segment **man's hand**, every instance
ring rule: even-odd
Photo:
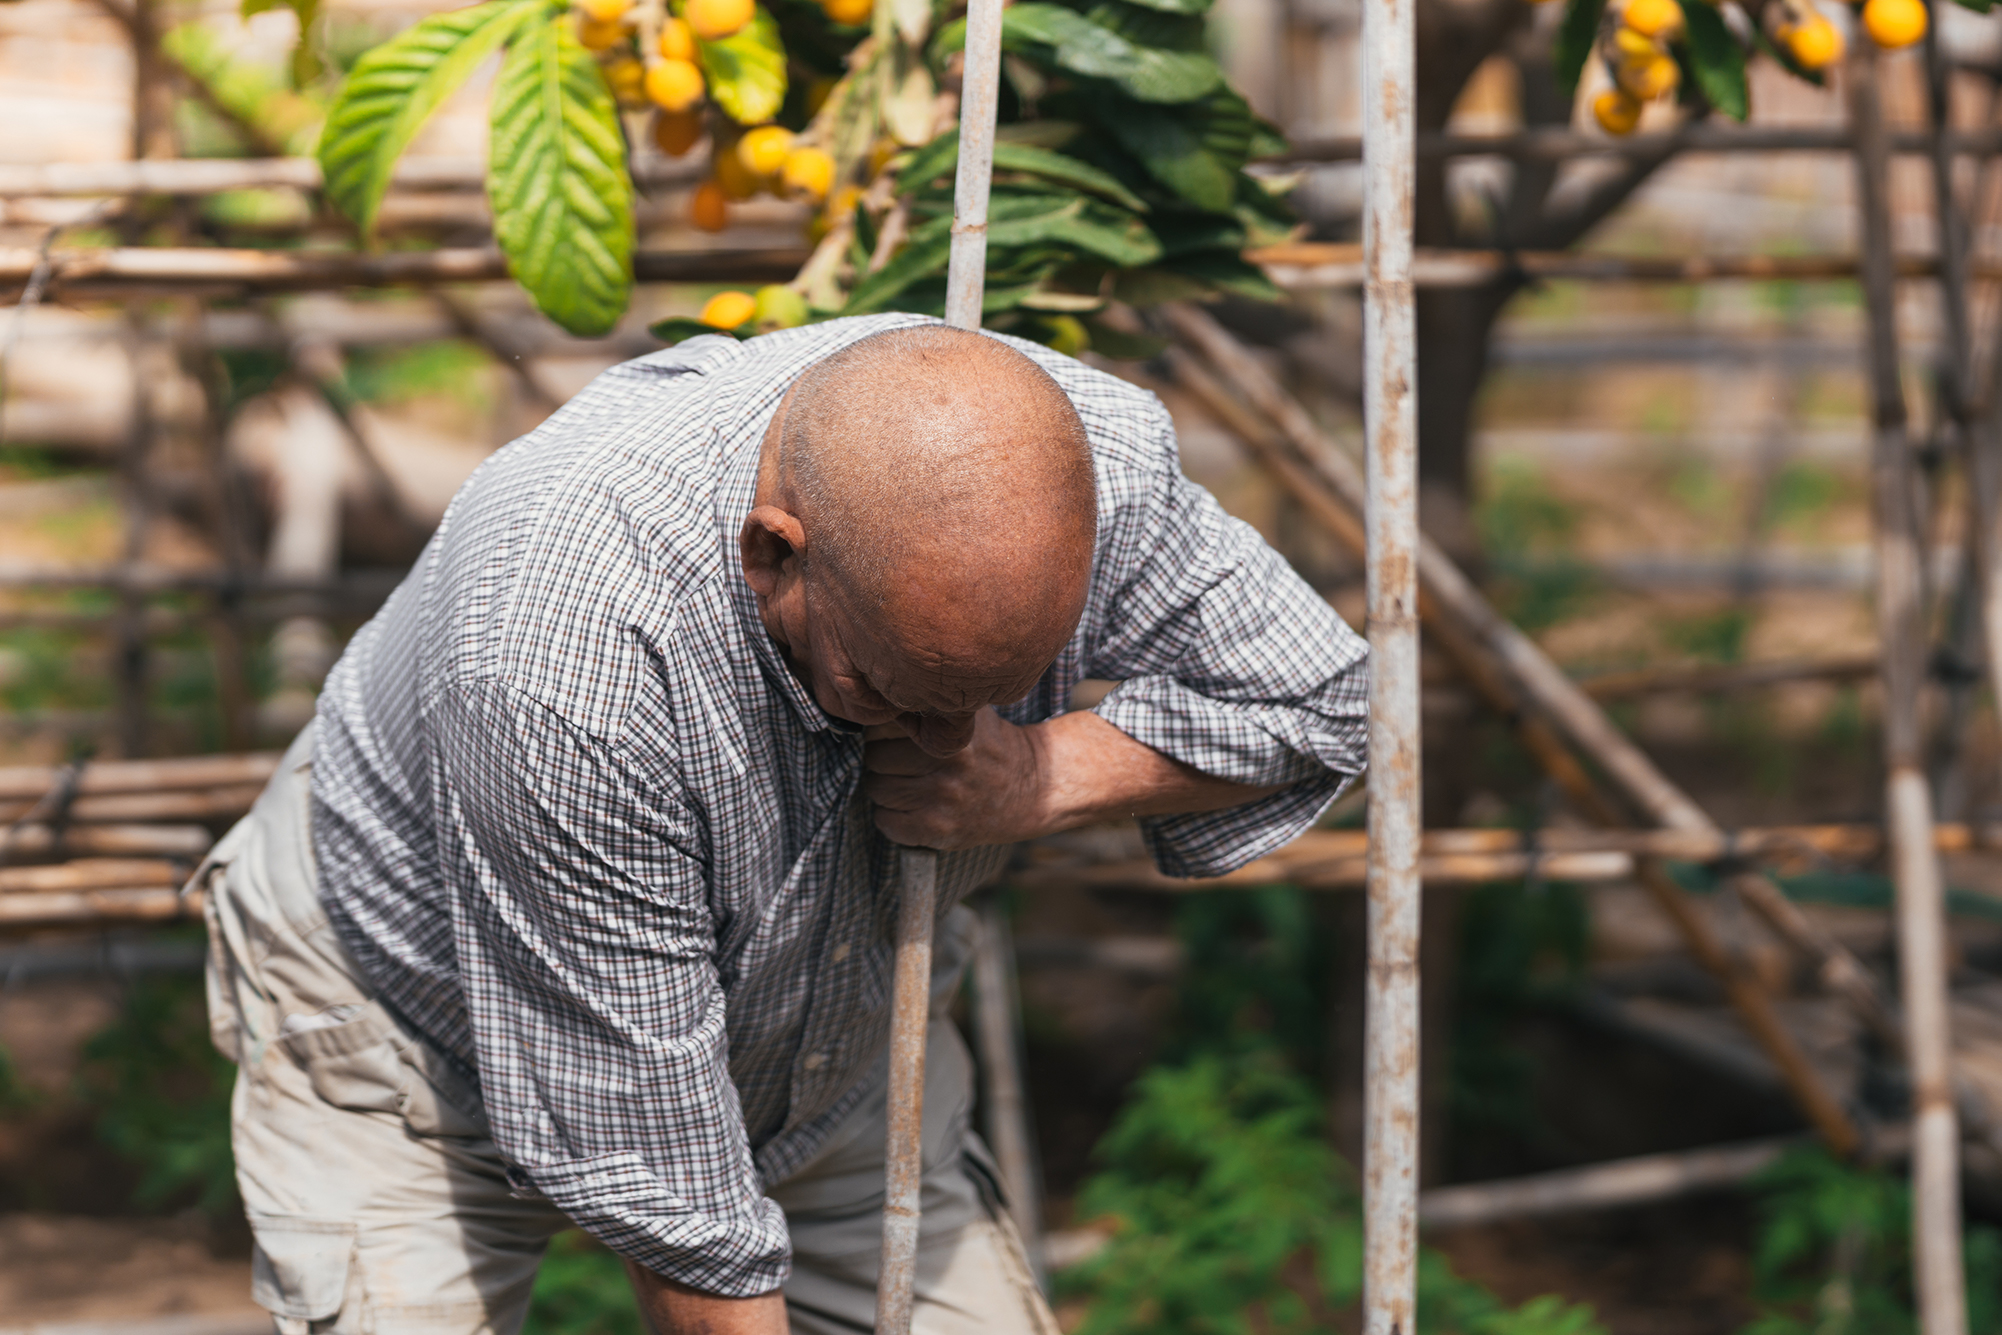
[[[871,728],[865,747],[863,790],[876,806],[876,826],[897,843],[950,850],[1014,842],[1098,821],[1136,816],[1220,810],[1271,794],[1277,787],[1254,787],[1212,777],[1136,741],[1093,713],[1076,712],[1027,727],[1012,725],[989,708],[980,712],[970,743],[944,759],[927,755],[895,727]]]
[[[625,1266],[643,1314],[657,1335],[788,1335],[789,1323],[780,1291],[743,1300],[711,1296],[628,1262]]]

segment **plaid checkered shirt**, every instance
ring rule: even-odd
[[[700,1290],[739,1297],[773,1290],[791,1265],[784,1215],[763,1191],[807,1163],[886,1070],[896,892],[892,852],[860,796],[862,731],[821,711],[765,632],[736,554],[763,436],[784,391],[805,367],[866,334],[926,321],[889,314],[835,321],[739,341],[705,336],[609,369],[540,427],[494,454],[468,479],[411,574],[348,647],[321,695],[313,781],[315,834],[324,906],[380,998],[480,1082],[494,1139],[518,1193],[540,1193],[625,1258]],[[1181,474],[1171,419],[1154,395],[1037,345],[1007,340],[1051,374],[1079,411],[1094,453],[1100,519],[1088,603],[1075,633],[1028,698],[1000,712],[1023,725],[1061,714],[1081,678],[1120,681],[1095,711],[1127,734],[1208,774],[1282,791],[1227,811],[1144,820],[1145,839],[1164,873],[1219,874],[1293,839],[1365,764],[1365,646],[1259,537]],[[989,847],[941,857],[940,911],[1000,872],[1007,850]]]

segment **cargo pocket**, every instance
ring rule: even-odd
[[[254,1301],[278,1317],[311,1322],[324,1321],[337,1315],[343,1306],[357,1242],[357,1228],[354,1222],[252,1215],[250,1221],[255,1240],[252,1289]]]
[[[387,1016],[375,1005],[364,1005],[356,1017],[283,1034],[277,1043],[306,1073],[316,1095],[330,1105],[348,1110],[402,1113],[401,1089],[405,1070],[390,1040],[395,1031]]]
[[[475,1137],[489,1134],[477,1087],[428,1045],[403,1032],[377,1003],[368,1002],[352,1017],[296,1030],[280,1038],[280,1046],[305,1071],[317,1096],[334,1107],[400,1115],[409,1131],[420,1136]]]

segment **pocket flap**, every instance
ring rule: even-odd
[[[342,1308],[358,1230],[354,1222],[253,1216],[250,1220],[256,1244],[253,1256],[253,1299],[275,1315],[318,1322],[335,1316]]]

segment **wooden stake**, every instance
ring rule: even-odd
[[[1844,69],[1850,124],[1856,145],[1856,177],[1862,239],[1862,283],[1869,320],[1869,369],[1874,411],[1872,465],[1877,557],[1876,594],[1885,699],[1886,814],[1898,900],[1899,957],[1913,1093],[1913,1193],[1914,1283],[1923,1335],[1965,1335],[1967,1324],[1961,1245],[1957,1115],[1953,1098],[1941,874],[1932,839],[1931,796],[1923,770],[1920,706],[1926,639],[1914,474],[1898,355],[1889,189],[1889,148],[1877,86],[1878,52],[1873,42],[1856,42]]]

